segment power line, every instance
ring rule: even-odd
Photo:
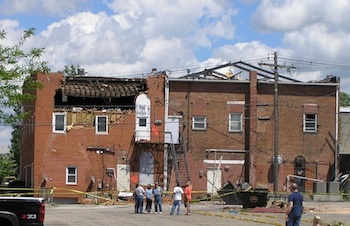
[[[278,63],[277,52],[274,52],[274,64],[263,63],[259,63],[260,66],[269,66],[274,68],[274,119],[274,168],[274,191],[277,192],[278,190],[278,152],[279,140],[278,133],[279,135],[278,126],[278,84],[279,76],[278,69],[281,68],[287,68],[288,70],[292,68],[296,68],[294,66],[280,65]]]

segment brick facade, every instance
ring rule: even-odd
[[[99,190],[109,192],[116,192],[118,186],[113,176],[107,175],[106,169],[115,169],[118,164],[130,165],[130,190],[139,182],[139,170],[140,166],[139,157],[143,151],[150,151],[154,157],[154,164],[158,169],[163,169],[163,145],[159,145],[159,141],[163,139],[163,135],[156,132],[156,130],[163,131],[164,124],[152,126],[151,141],[143,143],[135,144],[134,140],[135,130],[135,107],[124,111],[112,109],[104,110],[84,107],[79,109],[74,106],[55,107],[55,94],[65,79],[61,73],[52,73],[48,74],[39,74],[34,77],[43,84],[44,88],[35,92],[36,98],[35,102],[24,105],[24,110],[32,115],[23,122],[22,139],[21,164],[21,179],[26,182],[26,186],[36,188],[56,188],[54,194],[55,198],[72,198],[81,201],[83,196],[80,192]],[[158,119],[164,120],[164,76],[160,75],[147,78],[147,90],[145,91],[151,100],[151,123]],[[67,116],[67,130],[63,133],[53,133],[53,112],[64,112]],[[107,134],[96,134],[95,121],[95,115],[108,115],[109,123]],[[67,166],[77,167],[77,183],[73,185],[67,185]],[[163,179],[163,171],[155,170],[155,179]],[[132,101],[131,105],[136,104]]]
[[[192,178],[197,178],[198,170],[205,170],[214,166],[209,164],[198,164],[206,159],[215,159],[214,153],[207,154],[207,149],[246,150],[248,154],[235,153],[227,154],[217,153],[216,160],[220,158],[232,160],[246,160],[245,170],[241,165],[231,165],[228,171],[222,174],[222,182],[229,180],[234,183],[248,182],[254,187],[266,187],[273,191],[274,176],[273,171],[274,141],[274,88],[273,83],[263,82],[257,82],[254,71],[250,76],[250,81],[236,81],[181,80],[171,79],[170,84],[170,96],[169,105],[173,113],[178,112],[183,113],[183,131],[188,150],[193,159],[192,163],[201,168],[192,167]],[[308,84],[288,83],[280,82],[279,87],[278,105],[279,111],[279,127],[278,136],[279,144],[278,153],[283,158],[283,162],[278,169],[278,190],[282,191],[287,175],[293,175],[297,173],[295,167],[295,160],[299,155],[305,159],[305,168],[302,176],[321,179],[327,181],[332,177],[334,158],[334,145],[336,114],[336,95],[337,89],[336,84],[332,86],[313,83]],[[228,107],[228,102],[244,101],[244,119],[242,132],[229,132],[228,118],[229,112],[232,107]],[[203,131],[192,130],[191,119],[196,112],[192,106],[196,98],[203,98],[206,102],[207,129]],[[303,114],[311,107],[304,107],[311,104],[317,107],[317,133],[303,133]],[[194,187],[205,189],[207,183],[205,178],[194,180]],[[312,192],[313,181],[306,181],[304,189]],[[223,170],[226,164],[221,164]]]
[[[27,186],[37,188],[59,188],[64,192],[54,194],[58,197],[82,199],[83,195],[71,191],[106,191],[115,192],[119,189],[114,176],[108,175],[105,170],[112,169],[117,170],[117,166],[130,166],[129,182],[130,190],[140,181],[142,168],[140,160],[146,151],[152,158],[152,179],[169,188],[173,187],[174,179],[167,185],[167,180],[173,175],[166,175],[169,147],[164,143],[166,115],[180,118],[179,129],[186,150],[191,181],[195,190],[210,193],[209,186],[213,179],[208,176],[216,173],[219,167],[221,171],[219,187],[227,181],[234,183],[242,183],[247,182],[254,187],[263,187],[272,190],[274,180],[272,159],[274,151],[274,88],[273,83],[258,81],[256,72],[251,72],[249,80],[168,79],[163,72],[146,78],[147,88],[144,92],[150,99],[150,140],[135,142],[135,105],[127,110],[85,108],[79,109],[75,106],[56,106],[57,93],[65,79],[61,73],[39,74],[34,77],[43,83],[44,88],[36,91],[36,101],[26,104],[23,109],[32,115],[23,122],[21,164],[21,179],[25,181]],[[278,104],[279,112],[279,153],[284,161],[279,167],[278,190],[282,190],[287,175],[301,173],[306,177],[322,179],[326,181],[331,177],[333,172],[337,84],[280,82]],[[67,130],[62,133],[53,133],[53,114],[56,112],[66,113]],[[317,132],[307,134],[303,130],[303,115],[311,112],[317,115]],[[98,114],[108,116],[108,134],[96,134],[95,118]],[[193,130],[193,116],[206,117],[205,129]],[[67,169],[71,166],[77,168],[76,184],[67,184]],[[302,158],[306,161],[302,172],[295,169],[297,156]],[[230,118],[241,115],[241,125],[236,121],[230,123]],[[307,181],[304,188],[307,192],[312,190],[312,182]]]

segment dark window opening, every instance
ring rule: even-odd
[[[84,108],[94,108],[98,109],[119,108],[123,110],[131,109],[135,109],[135,105],[134,100],[135,100],[135,96],[131,96],[115,98],[96,98],[67,96],[63,95],[61,90],[58,90],[56,93],[54,98],[55,102],[55,108],[79,107]]]
[[[146,122],[147,122],[146,118],[140,118],[139,121],[139,126],[142,127],[146,127]]]

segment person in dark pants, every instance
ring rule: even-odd
[[[153,198],[153,193],[152,188],[150,184],[148,184],[148,185],[145,192],[146,198],[146,206],[145,213],[151,213]]]
[[[303,196],[298,190],[298,186],[296,183],[292,183],[290,187],[290,191],[292,192],[288,197],[288,206],[286,214],[286,225],[289,226],[298,226],[300,225],[300,221],[303,211]]]

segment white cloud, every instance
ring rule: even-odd
[[[65,65],[78,64],[82,66],[86,65],[88,71],[92,74],[101,73],[101,65],[109,65],[110,71],[117,73],[129,68],[133,71],[144,71],[154,67],[161,69],[177,66],[186,66],[198,63],[194,55],[194,48],[211,45],[211,39],[229,39],[233,37],[234,31],[231,19],[235,12],[233,8],[228,8],[225,1],[217,2],[210,0],[197,2],[182,0],[168,2],[151,0],[147,1],[130,0],[125,2],[116,1],[110,2],[109,7],[117,14],[109,15],[103,12],[96,14],[89,12],[83,12],[75,14],[52,24],[38,36],[40,45],[45,47],[46,51],[44,56],[54,71],[63,69]]]
[[[234,29],[232,25],[231,17],[236,13],[235,9],[224,1],[205,0],[201,1],[189,1],[185,0],[169,1],[158,1],[154,0],[144,1],[131,0],[126,2],[114,1],[108,5],[116,14],[116,19],[124,29],[129,28],[136,29],[143,34],[145,38],[163,36],[166,38],[178,37],[182,37],[189,40],[192,45],[205,46],[210,46],[209,37],[217,37],[229,39],[234,36]]]
[[[348,65],[350,58],[350,52],[345,50],[350,48],[350,18],[350,1],[346,0],[322,1],[324,0],[309,0],[305,1],[295,0],[263,0],[253,16],[253,24],[259,31],[272,33],[277,32],[283,34],[282,45],[278,49],[282,56],[304,61],[300,70],[292,73],[294,77],[303,81],[316,80],[324,78],[328,75],[341,76],[341,89],[349,93],[350,91],[350,86],[346,85],[350,83],[349,70],[340,70],[331,65],[339,64]],[[318,62],[323,62],[329,66],[320,67],[312,64],[313,61]],[[309,65],[305,62],[310,61]]]
[[[27,14],[41,14],[53,16],[54,15],[66,15],[69,13],[75,12],[79,3],[85,2],[87,0],[58,0],[60,1],[54,0],[2,0],[0,3],[0,13],[4,15],[12,15],[24,13]]]
[[[19,39],[23,34],[23,30],[19,27],[19,22],[17,21],[5,19],[6,20],[0,20],[0,30],[4,30],[6,33],[6,39],[2,40],[0,40],[0,44],[8,46],[9,45],[14,45]]]
[[[322,60],[327,59],[331,61],[335,61],[345,57],[350,59],[350,53],[343,49],[350,49],[350,33],[340,32],[331,32],[331,28],[323,24],[315,24],[313,25],[295,32],[286,33],[283,39],[283,43],[288,47],[292,49],[297,53],[303,53],[305,58],[316,58],[317,55],[318,60]]]
[[[268,53],[272,53],[273,49],[260,42],[256,41],[251,42],[237,43],[233,45],[228,45],[220,47],[219,49],[214,52],[213,57],[218,58],[220,58],[227,61],[248,60],[250,59],[266,57]]]
[[[329,24],[335,30],[345,30],[350,31],[350,24],[346,21],[350,21],[350,2],[347,0],[335,0],[331,1],[315,0],[309,0],[305,1],[297,0],[263,0],[253,18],[253,23],[256,28],[264,32],[288,32],[298,30],[317,23]]]

